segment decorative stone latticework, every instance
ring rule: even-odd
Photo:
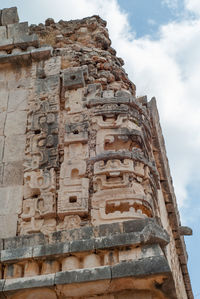
[[[123,60],[117,57],[109,38],[105,22],[98,16],[68,22],[62,21],[56,23],[51,19],[47,19],[44,25],[30,25],[19,22],[16,8],[3,9],[0,14],[0,142],[0,213],[1,261],[0,298],[53,298],[100,298],[104,299],[139,298],[150,299],[163,298],[193,299],[187,267],[187,258],[183,236],[184,232],[192,232],[186,227],[181,227],[156,106],[155,99],[148,102],[146,97],[137,98],[135,94],[135,86],[128,78],[122,66]]]

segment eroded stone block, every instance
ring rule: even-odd
[[[28,35],[28,22],[24,22],[22,23],[10,24],[7,26],[7,30],[8,38],[12,38],[17,39],[24,36],[24,35]]]
[[[65,108],[68,113],[79,113],[83,111],[85,107],[84,102],[83,93],[84,95],[84,89],[82,88],[78,88],[80,89],[67,91],[65,93]]]
[[[0,25],[2,26],[10,24],[18,23],[19,21],[19,19],[17,11],[17,7],[12,7],[10,8],[6,8],[1,11]]]
[[[74,89],[81,88],[85,86],[85,81],[84,76],[86,76],[88,75],[88,71],[87,66],[81,66],[83,67],[79,67],[69,68],[63,71],[62,77],[63,83],[63,87],[66,89]]]
[[[4,40],[7,39],[7,35],[6,26],[0,26],[0,40]]]

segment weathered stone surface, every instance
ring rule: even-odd
[[[1,261],[13,261],[19,259],[23,259],[32,258],[33,254],[32,253],[32,248],[30,247],[21,247],[23,248],[18,248],[14,250],[10,249],[4,250],[2,250],[1,255]]]
[[[4,132],[5,136],[17,135],[21,135],[25,134],[26,130],[27,115],[26,111],[15,111],[7,114],[6,122],[5,124],[5,128]]]
[[[7,111],[10,112],[14,112],[17,110],[21,111],[25,111],[27,109],[28,101],[27,102],[28,96],[28,89],[23,87],[15,89],[14,89],[9,92],[9,98],[8,107]]]
[[[0,26],[0,40],[4,40],[8,37],[7,36],[6,26]]]
[[[21,186],[15,186],[11,187],[4,187],[0,188],[0,204],[1,206],[0,215],[7,215],[16,213],[16,214],[21,212],[22,201],[23,195],[23,187]]]
[[[46,286],[44,287],[53,286],[54,284],[54,280],[55,274],[49,274],[47,275],[43,275],[35,277],[27,277],[15,279],[7,280],[5,280],[5,284],[3,288],[4,293],[5,292],[7,291],[18,290],[27,289],[31,289],[35,287],[39,287]]]
[[[181,226],[180,228],[179,226],[179,231],[181,235],[192,235],[193,234],[192,229],[186,226]]]
[[[8,40],[10,38],[17,39],[24,36],[24,35],[28,35],[28,22],[24,22],[22,23],[11,24],[9,25],[7,27]]]
[[[0,25],[2,26],[10,24],[18,23],[19,21],[19,19],[17,11],[17,7],[13,7],[9,8],[6,8],[2,10],[1,9]]]
[[[106,266],[108,267],[104,267],[89,269],[85,269],[76,271],[62,272],[56,273],[55,278],[55,283],[59,285],[62,284],[78,283],[82,282],[95,281],[107,279],[110,279],[111,277],[111,272],[110,267]]]
[[[18,161],[22,161],[24,160],[24,156],[25,144],[26,136],[24,135],[12,135],[7,137],[6,136],[5,141],[4,158],[4,162],[11,162]]]
[[[1,225],[0,230],[0,238],[3,238],[12,237],[16,236],[17,228],[18,215],[15,213],[13,214],[9,213],[9,215],[0,215],[0,221]]]
[[[27,22],[19,23],[16,8],[0,10],[0,74],[0,222],[1,252],[0,278],[5,278],[2,296],[12,299],[51,298],[59,297],[66,298],[88,299],[97,295],[103,299],[132,298],[192,298],[189,278],[186,265],[187,262],[183,234],[191,234],[190,230],[181,227],[157,111],[154,99],[149,103],[146,97],[136,98],[134,85],[128,78],[122,66],[123,60],[117,57],[114,49],[110,47],[110,42],[105,22],[98,16],[68,22],[64,21],[55,22],[49,18],[44,24],[28,26]],[[40,47],[39,42],[50,45]]]
[[[23,180],[24,172],[23,161],[19,161],[15,162],[11,162],[7,163],[4,164],[3,181],[3,186],[24,185],[23,184]]]
[[[1,136],[4,135],[4,130],[6,118],[6,112],[0,112],[0,134]]]
[[[4,136],[0,136],[0,161],[2,162],[3,157],[4,145],[5,137]]]

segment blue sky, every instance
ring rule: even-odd
[[[200,212],[199,192],[200,188],[200,161],[199,157],[200,149],[200,103],[199,99],[200,91],[200,0],[75,0],[34,0],[0,0],[0,8],[17,6],[21,21],[29,21],[29,24],[44,22],[46,18],[52,17],[57,21],[61,19],[68,20],[98,14],[108,22],[108,27],[113,46],[117,50],[117,54],[125,60],[125,68],[130,78],[137,85],[137,95],[147,94],[148,98],[156,96],[172,174],[177,199],[181,213],[182,224],[193,227],[194,237],[185,237],[189,255],[189,266],[195,298],[200,298],[200,287],[198,279],[200,264],[198,253],[200,246],[200,240],[199,236],[200,226],[199,216]]]

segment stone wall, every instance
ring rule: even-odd
[[[101,298],[193,298],[187,268],[187,257],[174,193],[155,101],[148,102],[146,97],[136,98],[135,93],[135,86],[130,80],[122,67],[123,60],[117,57],[109,38],[105,22],[98,16],[72,21],[60,21],[56,23],[51,19],[37,26],[19,22],[16,8],[1,10],[0,27],[0,134],[1,180],[0,195],[1,207],[0,211],[1,263],[1,275],[0,286],[5,298],[30,298],[27,296],[44,296],[52,298],[93,298],[97,295]]]

